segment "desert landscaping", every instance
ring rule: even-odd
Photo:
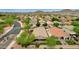
[[[79,49],[79,12],[78,10],[74,11],[70,10],[66,9],[68,10],[57,11],[51,12],[38,11],[34,12],[22,13],[5,13],[1,12],[0,15],[0,49]]]

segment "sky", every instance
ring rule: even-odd
[[[0,12],[30,12],[41,11],[48,12],[57,11],[61,11],[63,9],[0,9]]]

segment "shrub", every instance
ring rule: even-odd
[[[55,46],[57,41],[57,38],[52,36],[50,37],[49,37],[46,39],[47,45],[51,47],[51,46]]]
[[[59,23],[54,23],[53,25],[56,27],[60,26],[59,25]]]
[[[52,21],[58,21],[60,20],[56,17],[54,17],[53,16]]]

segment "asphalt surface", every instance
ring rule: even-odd
[[[11,43],[13,39],[9,38],[7,38],[11,35],[17,36],[15,35],[19,34],[20,30],[21,30],[21,26],[19,22],[16,21],[14,24],[14,26],[12,30],[10,31],[5,35],[1,38],[0,39],[0,40],[4,40],[5,36],[7,39],[7,40],[5,44],[0,44],[0,49],[4,49]]]

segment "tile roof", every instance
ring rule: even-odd
[[[56,27],[53,27],[49,29],[49,31],[51,34],[52,35],[56,37],[60,37],[58,38],[64,37],[68,37],[68,35],[65,31],[64,33],[64,30],[61,29]]]
[[[44,27],[38,27],[33,30],[33,34],[35,35],[37,39],[46,39],[44,38],[48,37],[46,31]]]

